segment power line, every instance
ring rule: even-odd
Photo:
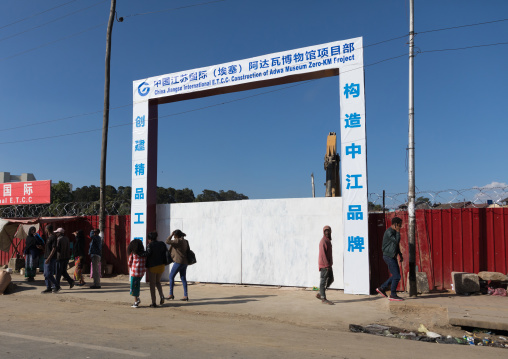
[[[7,131],[24,128],[39,125],[55,122],[72,119],[80,117],[83,117],[100,113],[103,113],[103,110],[99,110],[99,111],[84,113],[55,119],[44,121],[31,123],[12,127],[8,128],[0,129],[0,132]],[[133,106],[131,102],[130,104],[124,105],[119,106],[110,108],[110,110]]]
[[[1,58],[0,57],[0,62],[19,56],[38,49],[48,46],[57,42],[59,42],[68,39],[86,32],[97,28],[106,24],[108,22],[104,22],[89,28],[65,37],[46,43],[42,44],[38,46],[21,52],[16,54]]]
[[[419,51],[418,54],[426,53],[437,52],[452,51],[469,49],[473,48],[486,47],[502,45],[508,45],[508,42],[502,42],[500,43],[486,44],[469,46],[467,47],[452,48],[444,49],[439,49],[431,50]]]
[[[39,125],[67,120],[82,117],[104,112],[101,110],[97,111],[68,116],[51,120],[36,122],[17,126],[1,129],[0,128],[0,132],[13,130],[23,128]],[[363,49],[371,46],[375,46],[384,43],[403,38],[404,38],[408,35],[401,36],[385,40],[375,43],[363,46]],[[134,105],[130,103],[129,104],[118,106],[109,109],[112,110],[118,109]],[[384,62],[395,58],[391,58],[383,60],[377,62],[373,64]],[[394,57],[397,58],[405,55],[401,55]],[[374,64],[365,65],[365,67],[373,65]],[[299,85],[304,83],[300,83]]]
[[[23,31],[16,33],[0,39],[0,42],[9,39],[23,34],[42,27],[47,25],[58,21],[65,18],[81,12],[89,9],[105,2],[109,0],[104,0],[87,7],[86,7],[70,13],[57,18],[42,24]]]
[[[432,32],[436,32],[449,30],[462,28],[466,27],[470,27],[495,23],[501,22],[508,21],[508,19],[499,19],[501,20],[496,20],[478,23],[468,24],[451,27],[436,29],[428,30],[424,31],[416,32],[416,34],[423,34]]]
[[[281,88],[263,92],[258,94],[251,95],[203,107],[158,117],[159,119],[162,118],[172,117],[203,110],[232,103],[275,92],[282,91],[311,82],[309,81],[303,82]],[[427,53],[445,51],[463,50],[480,47],[503,45],[508,45],[507,41],[502,43],[488,44],[464,47],[447,49],[438,49],[418,52],[421,53]],[[60,137],[69,136],[93,132],[100,131],[103,129],[101,128],[96,129],[81,131],[54,136],[49,136],[29,139],[20,142],[34,141],[48,139],[53,139],[56,137]],[[407,56],[407,54],[403,54],[385,59],[369,64],[342,72],[343,73],[353,71],[372,66],[388,61]],[[53,122],[97,113],[97,112],[82,114],[54,120],[44,121],[43,123]],[[130,122],[111,126],[108,128],[114,128],[132,125],[131,120]],[[21,141],[0,142],[0,145],[18,143]],[[41,123],[37,123],[35,124],[31,124],[20,126],[18,127],[27,127]],[[133,105],[131,104],[115,107],[115,109]]]
[[[282,91],[306,84],[311,80],[302,82],[280,88],[262,92],[257,94],[247,96],[210,105],[185,111],[157,117],[158,119],[178,116],[211,108],[249,99],[271,93]],[[35,138],[19,141],[0,142],[0,145],[43,140],[76,135],[94,132],[102,131],[102,127],[100,128],[74,132],[60,135]],[[407,56],[407,54],[400,55],[389,58],[370,64],[344,71],[342,73],[359,70],[363,68],[372,66],[384,62]],[[114,128],[128,126],[132,126],[132,121],[129,122],[111,126],[107,128]],[[131,106],[132,104],[115,107],[117,108]],[[57,121],[62,119],[56,119],[58,120],[46,121],[47,122]],[[83,116],[84,114],[73,116],[71,117]]]
[[[101,111],[92,112],[79,114],[52,120],[45,121],[12,127],[4,129],[0,129],[0,132],[33,126],[43,124],[60,121],[91,115],[98,113],[102,113],[102,109]],[[89,31],[106,23],[102,23],[93,27],[77,33],[40,46],[5,58],[0,58],[0,62],[8,59],[34,50],[51,44],[80,34],[84,32]],[[499,20],[495,20],[487,22],[463,25],[453,27],[429,30],[418,33],[420,34],[438,31],[450,30],[458,28],[488,24],[505,21],[508,21],[508,19],[503,19]],[[497,43],[495,44],[490,44],[473,46],[453,49],[442,49],[423,51],[419,51],[418,54],[434,52],[460,50],[478,47],[483,47],[499,45],[503,45],[507,43]],[[385,43],[408,37],[408,33],[403,35],[371,44],[364,45],[363,48],[374,46]],[[177,8],[167,9],[156,11],[157,12],[176,10],[189,7],[224,1],[227,0],[218,0],[220,1],[215,1]],[[373,65],[408,55],[404,54],[391,58],[385,59],[369,65],[365,65],[365,67]],[[130,104],[118,106],[110,109],[117,109],[129,106],[133,106],[131,102]],[[154,11],[149,13],[144,13],[129,15],[127,16],[134,16],[155,13]]]
[[[8,24],[0,27],[0,29],[2,29],[27,20],[37,16],[53,10],[63,6],[67,5],[76,1],[78,0],[73,0],[56,6],[54,7],[35,14],[18,20]]]
[[[51,120],[38,122],[1,129],[0,132],[24,128],[33,126],[56,122],[102,113],[102,110],[99,111],[91,112],[74,115]],[[305,84],[307,82],[303,82],[280,89],[272,90],[242,98],[200,108],[191,110],[185,112],[159,117],[160,118],[178,115],[201,110],[222,105],[233,102],[239,101],[273,92],[284,90],[293,87]],[[502,43],[489,44],[447,49],[439,49],[423,51],[419,51],[418,54],[437,52],[463,50],[472,48],[502,45],[508,45],[507,41]],[[407,54],[402,54],[396,56],[381,60],[370,64],[364,65],[363,68],[375,65],[402,57],[407,56]],[[395,38],[372,44],[364,46],[364,48],[401,38],[401,37]],[[128,107],[133,105],[133,103],[110,108],[113,110]],[[356,70],[362,67],[359,67],[354,69],[345,72]],[[129,125],[132,123],[130,122],[123,125]],[[82,132],[72,133],[73,134],[78,134]],[[118,127],[117,125],[112,127]],[[98,131],[99,129],[92,131]],[[6,143],[0,143],[1,145]]]
[[[251,98],[275,92],[282,91],[309,83],[310,81],[303,82],[281,88],[268,91],[231,100],[181,112],[157,117],[162,118],[172,117],[203,110],[224,105],[231,103],[245,100]],[[101,131],[102,127],[97,129],[87,130],[70,133],[54,136],[39,137],[21,141],[17,140],[16,141],[0,142],[1,145],[41,140],[50,139],[87,133]],[[445,49],[438,49],[418,52],[421,53],[427,53],[445,51],[463,50],[480,47],[503,45],[508,45],[507,41],[502,43],[488,44],[465,47]],[[407,54],[403,54],[385,59],[369,64],[342,72],[343,73],[353,71],[372,66],[388,61],[407,56]],[[131,122],[110,126],[108,128],[114,128],[132,125],[132,120]],[[67,117],[71,118],[88,115],[93,113],[84,114]],[[62,120],[67,118],[52,120],[43,122],[45,123]],[[131,104],[114,107],[119,108],[133,105]],[[22,127],[26,127],[36,124],[29,124],[31,125],[19,126]]]
[[[102,23],[97,25],[80,32],[76,33],[72,35],[61,38],[21,52],[7,57],[0,58],[0,62],[19,56],[24,54],[55,43],[72,37],[80,34],[94,29],[108,23]],[[217,0],[209,2],[202,3],[174,8],[160,10],[152,12],[134,14],[125,16],[123,17],[131,17],[156,13],[160,12],[178,10],[193,7],[205,5],[213,3],[222,2],[227,0]],[[0,39],[0,41],[10,38],[11,37],[6,37],[8,38]],[[90,6],[91,7],[97,5],[97,4]],[[12,37],[18,34],[11,36]],[[27,30],[26,32],[31,30]],[[78,1],[74,0],[72,1]]]
[[[227,0],[214,0],[216,1],[212,1],[190,5],[175,8],[171,8],[154,11],[150,12],[140,13],[123,16],[123,18],[133,17],[135,16],[148,15],[163,12],[180,10],[182,9],[194,7],[211,4],[214,3],[223,2]]]

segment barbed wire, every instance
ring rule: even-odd
[[[502,207],[508,205],[508,186],[487,186],[483,187],[476,187],[465,189],[449,189],[437,191],[417,191],[415,205],[416,209],[440,209],[463,208],[479,208]],[[390,210],[407,210],[408,196],[407,192],[401,193],[385,193],[385,209]],[[369,193],[368,201],[369,201],[369,211],[382,211],[383,207],[383,194],[373,193]]]
[[[0,218],[25,218],[48,217],[79,216],[98,215],[100,206],[98,201],[92,202],[81,202],[63,203],[43,204],[23,205],[1,206],[0,209]],[[105,209],[106,215],[125,215],[130,214],[130,201],[110,201],[106,203]]]
[[[451,189],[436,191],[417,191],[416,196],[416,209],[441,209],[464,208],[479,208],[508,207],[508,185],[506,186],[497,186],[475,187],[467,189]],[[23,205],[0,206],[0,218],[25,218],[48,217],[78,216],[99,215],[99,201],[92,202],[78,202],[45,204]],[[407,192],[399,193],[385,193],[385,210],[407,210]],[[106,215],[130,215],[131,207],[130,200],[106,202]],[[383,194],[369,193],[368,198],[370,212],[383,211]]]

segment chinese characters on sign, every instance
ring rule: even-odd
[[[2,188],[0,192],[0,205],[12,205],[35,204],[44,204],[51,203],[51,181],[47,180],[47,181],[17,182],[0,184]]]

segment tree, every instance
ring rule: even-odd
[[[219,193],[220,200],[224,201],[235,200],[241,200],[248,199],[248,197],[240,193],[238,193],[232,190],[227,190],[229,191],[225,192],[222,190],[220,190]]]
[[[415,204],[416,203],[428,203],[430,207],[431,206],[431,202],[429,198],[425,197],[420,197],[416,198]]]
[[[117,201],[121,201],[124,202],[129,201],[130,203],[131,197],[131,187],[129,186],[123,187],[125,186],[119,186],[117,192]]]
[[[75,188],[77,189],[73,191],[74,201],[79,202],[91,202],[98,201],[100,196],[100,188],[96,186],[92,185],[90,187],[86,186]]]
[[[185,189],[176,190],[174,196],[176,203],[187,203],[194,202],[195,200],[195,196],[192,190],[188,188],[183,188]]]
[[[73,202],[73,195],[71,191],[71,184],[67,182],[61,181],[59,181],[59,182],[51,186],[51,202],[56,204],[61,203],[66,203]]]
[[[211,190],[205,189],[202,193],[196,197],[195,202],[223,201],[248,199],[248,197],[240,193],[230,190],[225,193],[222,189],[218,192]]]
[[[376,204],[372,203],[374,202],[369,201],[368,204],[368,208],[369,212],[379,212],[383,211],[383,209],[382,205]]]
[[[174,193],[174,189],[173,188],[169,188],[157,187],[157,204],[162,204],[175,203],[175,200],[173,195],[172,192]]]
[[[205,202],[216,201],[220,201],[218,193],[212,190],[204,189],[201,194],[198,195],[195,200],[197,202]]]
[[[109,201],[115,201],[117,198],[117,191],[115,187],[110,185],[106,185],[105,190],[106,196],[106,200]]]

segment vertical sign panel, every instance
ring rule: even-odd
[[[339,76],[340,88],[340,117],[342,177],[344,240],[344,292],[351,294],[369,294],[369,284],[370,278],[368,246],[368,206],[366,148],[366,127],[364,73],[363,67],[356,64],[341,67]],[[363,65],[363,52],[362,39],[349,45],[356,47],[354,50],[360,65]]]
[[[132,183],[131,206],[131,239],[138,238],[142,240],[146,249],[146,241],[147,225],[146,221],[147,205],[147,192],[148,162],[148,133],[150,125],[148,99],[142,101],[143,93],[147,94],[149,92],[143,92],[143,86],[134,86],[134,99],[139,101],[134,103],[133,114],[133,129],[132,152]]]

